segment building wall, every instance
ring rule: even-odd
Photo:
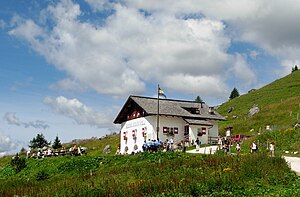
[[[191,125],[189,130],[190,140],[191,143],[196,141],[197,137],[200,140],[201,144],[207,144],[208,142],[208,137],[209,133],[208,132],[208,128],[207,126],[195,125]],[[205,128],[206,129],[206,133],[204,134],[201,135],[203,136],[198,136],[198,130],[202,131],[202,128]]]
[[[120,154],[130,154],[133,152],[142,152],[142,146],[144,143],[144,141],[153,140],[157,139],[156,125],[157,117],[155,116],[148,116],[146,117],[142,117],[131,120],[124,122],[121,126],[120,145]],[[175,144],[177,144],[184,140],[184,128],[187,124],[182,118],[170,116],[160,116],[159,121],[159,140],[163,142],[172,138]],[[211,128],[206,126],[196,125],[191,125],[189,128],[189,138],[190,142],[195,141],[198,137],[202,144],[208,143],[208,136],[218,136],[218,128],[217,121],[210,121],[215,125]],[[163,127],[174,128],[178,128],[178,134],[171,135],[163,133]],[[202,128],[206,128],[206,134],[201,136],[197,136],[199,128],[202,132]],[[126,135],[127,140],[123,139]]]
[[[218,127],[218,122],[215,120],[210,120],[210,121],[213,125],[214,126],[209,129],[209,136],[214,137],[218,137],[219,136]]]
[[[142,144],[143,146],[145,140],[150,139],[156,139],[156,134],[155,136],[153,125],[152,127],[153,118],[149,117],[143,117],[139,118],[127,121],[126,122],[122,124],[121,128],[120,143],[120,153],[123,154],[130,154],[133,152],[138,152],[142,151]],[[136,138],[134,138],[133,134],[134,134]],[[143,134],[144,131],[144,136]]]
[[[172,138],[174,142],[174,144],[177,144],[184,140],[184,128],[187,124],[182,118],[170,116],[160,116],[159,122],[160,120],[160,125],[159,137],[160,141],[165,142],[167,138],[168,140]],[[165,134],[163,133],[163,129],[164,127],[173,128],[178,128],[178,134],[171,135]],[[156,125],[156,120],[155,123]]]

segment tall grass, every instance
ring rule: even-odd
[[[221,154],[211,155],[192,155],[180,153],[144,153],[139,155],[129,156],[111,156],[89,157],[79,157],[75,159],[79,165],[69,158],[59,158],[62,160],[57,164],[55,159],[46,159],[41,162],[36,160],[30,161],[26,168],[20,174],[8,175],[5,179],[1,178],[0,192],[0,196],[14,196],[12,195],[27,196],[181,196],[226,196],[247,195],[251,196],[255,195],[274,194],[284,192],[292,195],[296,192],[300,192],[299,179],[290,170],[284,160],[281,157],[271,158],[264,154],[236,156],[229,156]],[[34,178],[39,170],[35,171],[31,168],[36,165],[34,163],[52,165],[52,169],[44,169],[50,178],[42,181],[38,181]],[[77,169],[80,165],[83,167],[82,171]],[[0,177],[3,176],[1,172]]]

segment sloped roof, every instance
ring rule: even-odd
[[[192,119],[183,119],[190,125],[202,125],[209,126],[213,126],[213,124],[208,121],[204,120]]]
[[[168,99],[159,99],[159,114],[162,115],[182,117],[188,119],[200,119],[207,120],[205,119],[221,120],[225,120],[225,118],[216,112],[212,113],[209,112],[209,106],[204,103],[197,103],[193,101],[178,100]],[[157,115],[157,105],[158,103],[157,98],[146,97],[136,96],[130,96],[123,107],[113,123],[121,123],[127,120],[125,115],[128,107],[132,105],[136,105],[143,109],[146,115]],[[189,112],[189,109],[198,110],[199,112],[198,114]]]

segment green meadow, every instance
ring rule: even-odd
[[[300,179],[289,168],[285,161],[280,157],[270,157],[264,153],[257,154],[225,155],[221,152],[214,155],[207,155],[179,153],[146,153],[135,155],[129,155],[125,156],[117,155],[86,156],[76,157],[66,156],[62,157],[38,159],[27,159],[25,168],[17,174],[9,164],[3,166],[0,175],[1,179],[0,192],[0,196],[113,196],[297,196],[300,192]]]

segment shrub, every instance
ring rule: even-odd
[[[14,169],[17,174],[19,172],[26,167],[26,162],[25,158],[21,157],[17,154],[16,156],[12,157],[11,161],[11,165]]]
[[[49,174],[43,170],[39,171],[36,175],[36,179],[37,181],[41,181],[44,180],[49,179]]]

